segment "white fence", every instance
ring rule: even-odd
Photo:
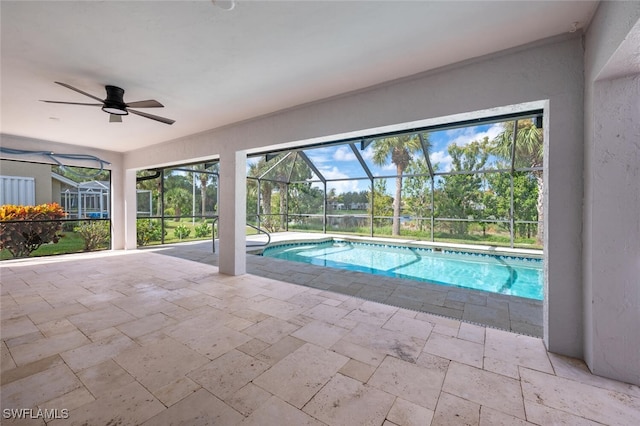
[[[15,205],[35,205],[35,178],[31,177],[4,176],[0,176],[0,205],[12,204]]]

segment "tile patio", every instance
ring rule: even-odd
[[[395,278],[377,276],[372,281],[371,274],[317,266],[248,254],[247,259],[247,272],[255,275],[329,291],[394,306],[443,316],[537,337],[543,337],[543,301],[455,287],[446,286]],[[212,252],[211,241],[164,245],[160,248],[144,248],[168,255],[197,261],[212,265],[218,265],[218,255]],[[271,242],[291,242],[332,237],[344,238],[344,235],[318,234],[295,232],[279,232],[271,235]],[[247,237],[248,253],[260,252],[260,243],[265,243],[265,235]],[[422,241],[376,238],[377,241],[399,244],[430,245]],[[371,240],[364,237],[348,237],[354,239]],[[452,248],[460,246],[441,243]],[[508,255],[511,249],[504,249]]]
[[[35,418],[39,409],[68,410],[68,418],[45,422],[51,425],[209,425],[457,425],[640,424],[640,387],[590,375],[583,362],[546,352],[541,339],[427,313],[391,306],[319,288],[308,287],[250,274],[235,277],[219,274],[216,266],[146,250],[123,252],[106,252],[1,262],[0,266],[1,294],[1,410],[30,409]],[[44,419],[10,420],[3,417],[2,424],[45,425]]]

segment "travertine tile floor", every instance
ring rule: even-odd
[[[548,353],[539,339],[316,289],[251,275],[232,277],[219,274],[215,266],[145,251],[71,255],[45,259],[1,262],[1,382],[2,424],[45,424],[43,409],[61,418],[45,423],[53,425],[324,425],[457,425],[591,424],[640,425],[640,388],[591,375],[582,362]],[[39,418],[15,421],[6,418],[13,410],[32,409],[12,412]]]

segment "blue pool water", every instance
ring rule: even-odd
[[[541,259],[447,251],[437,252],[429,248],[416,248],[352,242],[335,240],[321,243],[299,243],[278,245],[266,248],[263,253],[264,256],[328,267],[344,269],[391,277],[405,278],[437,284],[462,287],[540,300],[543,300],[543,272]]]

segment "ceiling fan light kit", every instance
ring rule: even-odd
[[[104,106],[103,104],[102,110],[108,113],[118,115],[128,115],[128,112],[126,108],[126,105],[123,100],[124,90],[120,88],[115,86],[107,85],[105,88],[107,93],[107,97],[104,101]]]
[[[99,104],[43,100],[42,102],[62,104],[90,106],[101,106],[102,110],[110,115],[109,122],[123,122],[121,117],[130,113],[167,124],[171,125],[176,121],[174,120],[143,112],[134,110],[128,108],[154,108],[165,107],[161,103],[155,100],[149,100],[137,101],[129,103],[124,103],[124,89],[116,86],[106,85],[105,89],[107,93],[106,99],[103,100],[95,96],[62,82],[55,82],[55,83],[84,95],[100,102]]]
[[[214,5],[225,11],[230,11],[234,9],[235,7],[235,0],[212,0],[213,5]]]

